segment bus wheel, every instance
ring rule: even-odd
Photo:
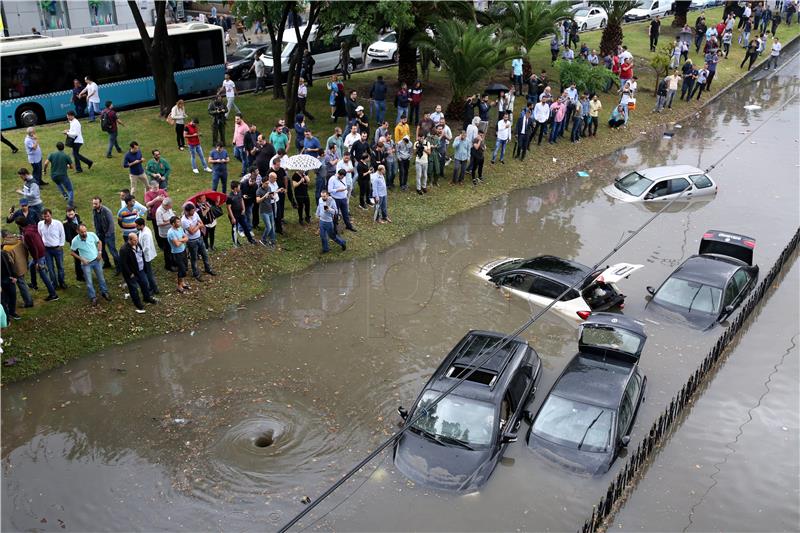
[[[18,108],[16,115],[16,122],[19,127],[28,127],[36,125],[43,122],[42,111],[39,106],[29,105]]]

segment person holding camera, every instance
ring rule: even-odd
[[[316,216],[319,220],[320,237],[322,245],[322,254],[329,253],[329,239],[333,239],[336,243],[340,245],[344,252],[346,249],[346,241],[336,234],[334,227],[333,220],[337,212],[336,204],[333,199],[329,197],[327,190],[323,190],[320,196],[320,200],[317,206],[316,212]]]
[[[427,193],[428,163],[428,156],[431,152],[432,149],[427,140],[420,136],[418,136],[414,147],[416,175],[416,186],[417,194],[420,195]]]
[[[262,182],[255,195],[255,200],[259,207],[260,215],[265,227],[260,240],[261,244],[274,248],[276,244],[275,217],[275,211],[278,198],[278,193],[284,190],[277,185],[277,176],[275,172],[270,172],[268,182]]]

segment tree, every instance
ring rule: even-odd
[[[317,24],[322,10],[329,2],[311,0],[309,4],[306,22],[301,33],[299,26],[294,26],[294,30],[296,39],[296,43],[292,52],[286,77],[286,90],[287,96],[285,110],[286,114],[285,116],[287,124],[293,124],[297,107],[297,89],[299,82],[301,71],[303,54],[308,47],[308,41],[313,27]]]
[[[496,21],[500,24],[510,41],[530,52],[536,43],[543,38],[553,33],[555,25],[560,21],[570,17],[570,2],[562,1],[555,4],[541,1],[522,2],[507,0],[493,6],[491,14]],[[523,57],[523,73],[526,78],[531,75],[532,70],[527,52]]]
[[[155,2],[156,20],[152,38],[149,34],[136,0],[128,0],[128,4],[140,34],[144,48],[149,60],[154,80],[156,98],[159,104],[161,116],[167,116],[178,97],[178,90],[174,78],[173,60],[167,28],[166,15],[166,1]]]
[[[562,90],[567,87],[572,83],[576,83],[576,89],[580,92],[586,92],[590,94],[595,94],[601,91],[607,92],[612,85],[619,82],[619,78],[607,68],[598,67],[594,67],[585,60],[578,60],[572,61],[560,60],[555,63],[559,73],[559,77]]]
[[[270,38],[271,52],[273,59],[273,98],[278,99],[284,99],[285,95],[282,82],[283,76],[281,60],[283,37],[289,14],[300,9],[296,1],[284,1],[280,2],[274,1],[267,2],[247,0],[235,2],[233,8],[233,12],[237,18],[262,21],[262,28],[266,28]]]
[[[671,26],[673,27],[682,28],[687,22],[687,15],[691,4],[691,0],[677,0],[673,3],[674,17]]]
[[[452,92],[451,100],[446,113],[452,117],[459,116],[465,100],[476,84],[486,78],[494,69],[512,56],[510,44],[504,37],[496,39],[497,27],[492,25],[476,28],[458,19],[443,19],[436,22],[436,32],[433,38],[424,34],[416,38],[412,43],[415,47],[435,53],[446,69]]]
[[[615,53],[617,49],[623,42],[623,32],[621,24],[625,13],[639,5],[638,0],[598,0],[593,4],[606,9],[608,16],[607,25],[602,34],[600,47],[602,56]]]
[[[650,66],[655,72],[655,87],[654,92],[656,92],[660,81],[669,75],[670,71],[670,65],[672,61],[672,56],[673,44],[663,45],[657,49],[656,53],[649,59]]]

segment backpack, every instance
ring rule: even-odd
[[[100,126],[102,131],[107,132],[111,132],[111,122],[109,116],[108,110],[104,110],[101,114],[100,119]]]

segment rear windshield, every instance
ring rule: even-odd
[[[703,175],[691,175],[690,178],[694,184],[696,188],[701,189],[707,188],[712,186],[713,184],[707,176]]]
[[[653,297],[655,301],[680,307],[690,312],[714,314],[718,312],[722,292],[719,288],[693,281],[672,277],[667,280]]]
[[[615,182],[615,187],[624,192],[633,196],[639,196],[642,194],[652,185],[653,181],[643,176],[637,172],[632,172]]]
[[[622,329],[603,326],[584,326],[581,333],[580,344],[627,353],[635,356],[640,350],[642,341],[641,337],[633,334]]]

